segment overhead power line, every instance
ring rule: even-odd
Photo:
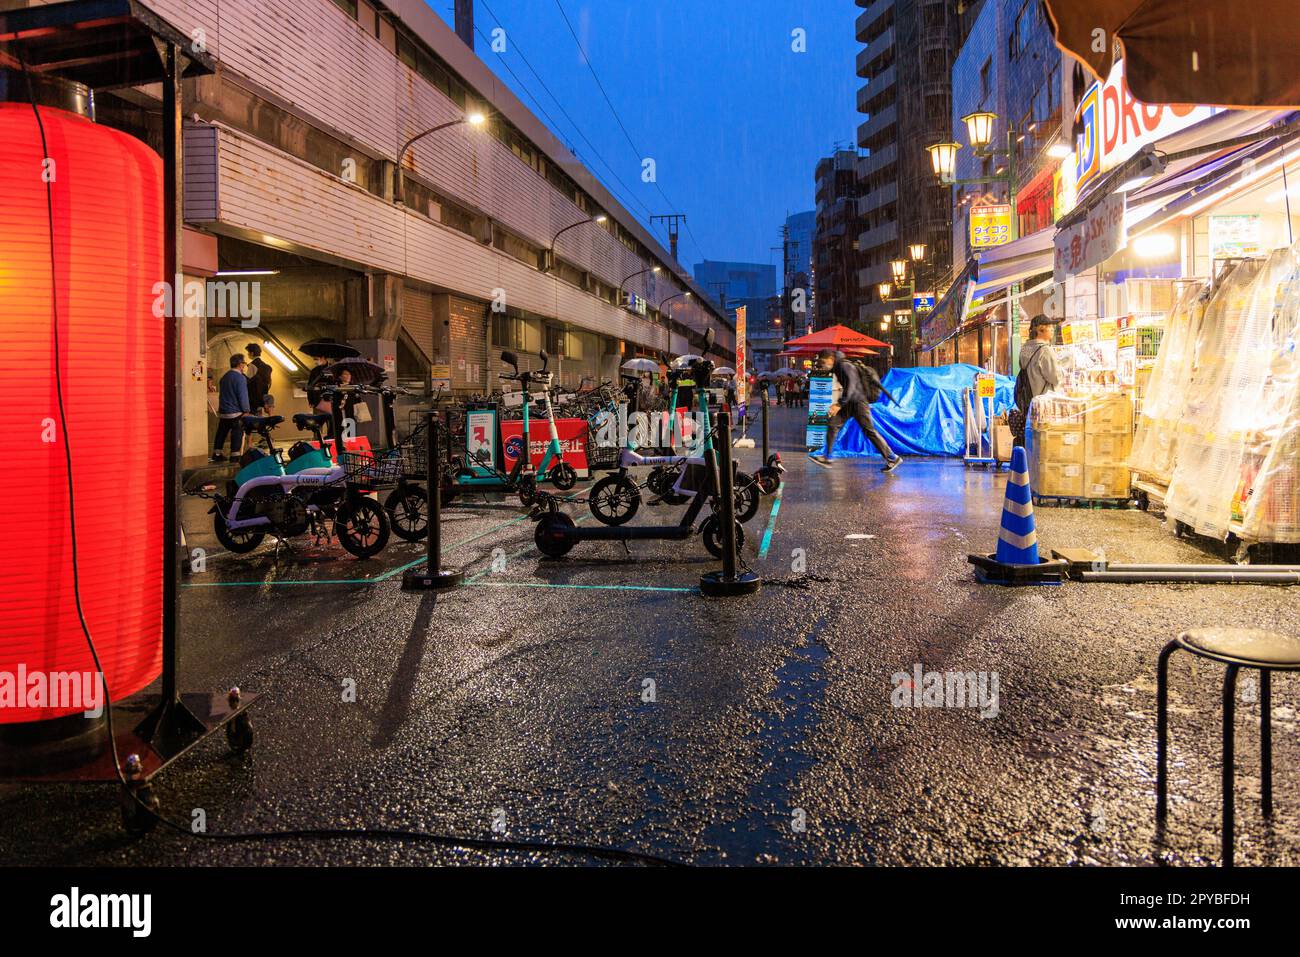
[[[645,159],[645,154],[638,148],[598,75],[589,55],[577,33],[560,0],[555,0],[555,4],[597,86],[639,163]],[[655,187],[670,209],[680,208],[670,200],[656,178],[654,182]],[[703,258],[703,250],[691,229],[689,222],[685,222],[687,232],[697,249],[697,253]]]
[[[608,162],[565,108],[561,100],[554,94],[528,58],[516,40],[512,39],[510,44],[545,92],[555,104],[577,134],[589,147],[593,156],[601,163],[621,189],[626,202],[630,205],[639,205],[645,216],[653,214],[648,206],[636,196]],[[557,134],[563,134],[563,128],[543,106],[540,101],[512,68],[503,56],[500,61],[510,75],[535,104]],[[486,3],[480,0],[480,4],[500,27],[505,30],[504,23]],[[491,40],[478,29],[479,34],[490,46]]]

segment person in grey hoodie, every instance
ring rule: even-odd
[[[1031,338],[1021,348],[1019,359],[1020,370],[1027,371],[1032,398],[1059,388],[1061,381],[1060,370],[1052,344],[1054,321],[1039,313],[1031,321]]]
[[[1030,329],[1031,337],[1021,348],[1019,358],[1020,371],[1026,375],[1030,395],[1028,401],[1024,401],[1017,388],[1016,405],[1008,415],[1008,424],[1012,433],[1015,445],[1024,446],[1030,405],[1033,398],[1059,388],[1061,381],[1060,370],[1052,344],[1054,321],[1042,314],[1033,316]]]

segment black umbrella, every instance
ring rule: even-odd
[[[326,374],[332,376],[336,381],[344,370],[351,372],[351,384],[363,386],[373,385],[382,382],[387,376],[386,370],[381,366],[362,358],[352,357],[342,359],[329,365],[325,369]]]
[[[323,358],[337,360],[360,357],[361,353],[356,347],[327,338],[320,338],[303,343],[296,351],[314,358]]]

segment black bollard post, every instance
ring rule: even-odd
[[[426,478],[428,501],[428,524],[426,542],[427,561],[424,570],[412,569],[403,574],[403,590],[443,590],[459,586],[463,580],[463,573],[441,570],[441,538],[440,533],[442,481],[439,438],[441,429],[436,410],[430,409],[427,420],[427,457]]]
[[[762,394],[762,462],[765,466],[768,462],[770,454],[769,449],[769,404],[768,385],[764,382]]]
[[[718,414],[718,442],[716,448],[708,453],[709,465],[715,480],[714,488],[718,490],[719,513],[715,515],[720,522],[723,551],[721,572],[706,573],[701,579],[701,592],[708,597],[729,597],[757,593],[762,581],[752,572],[737,574],[737,545],[735,533],[735,489],[729,413],[724,411]]]

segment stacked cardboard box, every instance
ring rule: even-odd
[[[1131,475],[1126,464],[1132,445],[1132,402],[1125,394],[1115,394],[1083,398],[1049,397],[1035,401],[1029,445],[1031,452],[1031,483],[1035,495],[1049,497],[1111,499],[1129,496]]]

